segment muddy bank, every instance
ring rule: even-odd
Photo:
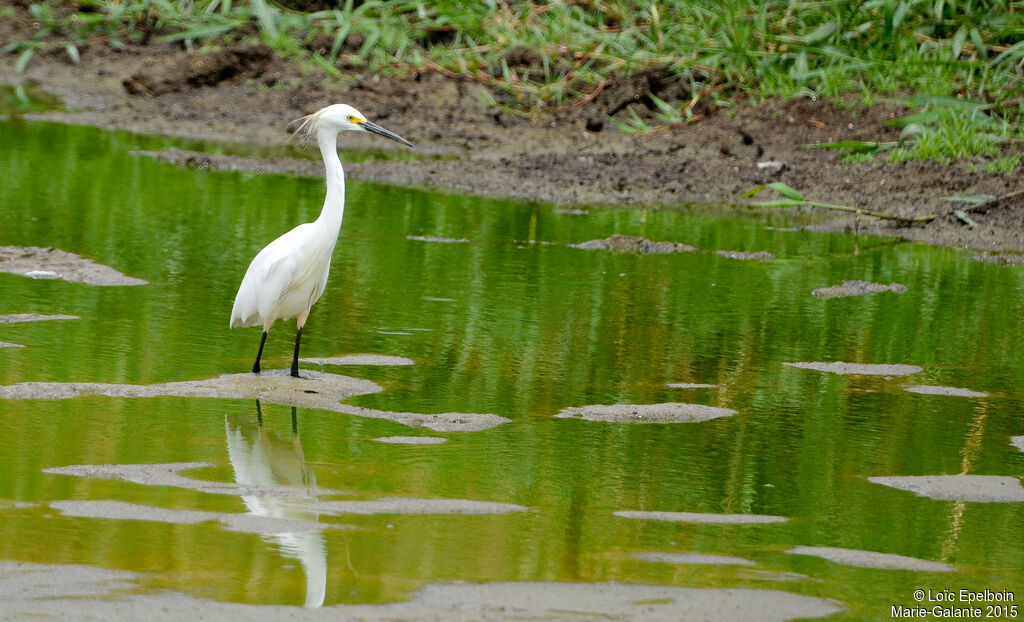
[[[216,52],[187,54],[179,44],[154,38],[146,45],[130,44],[118,51],[99,45],[84,47],[79,66],[71,65],[63,54],[36,54],[24,75],[15,74],[13,63],[0,64],[0,83],[34,83],[65,98],[67,110],[36,115],[50,120],[174,136],[248,143],[285,143],[288,122],[331,103],[351,103],[369,117],[415,142],[419,153],[438,158],[351,164],[349,174],[354,178],[580,206],[601,205],[661,205],[700,202],[743,204],[740,196],[754,186],[780,180],[811,198],[901,216],[937,215],[933,222],[911,225],[817,213],[820,228],[880,234],[990,251],[1024,250],[1024,194],[970,212],[977,226],[970,228],[952,214],[961,206],[941,200],[944,196],[982,194],[1003,197],[1021,189],[1019,175],[985,174],[982,159],[948,165],[937,162],[842,162],[836,153],[806,148],[807,144],[842,140],[895,141],[899,130],[882,124],[908,111],[898,104],[882,103],[866,111],[825,101],[739,101],[727,112],[708,109],[699,122],[650,134],[624,134],[606,121],[609,115],[623,114],[628,104],[646,100],[650,81],[622,76],[585,105],[524,118],[484,104],[491,95],[484,84],[429,72],[387,81],[353,73],[330,79],[304,72],[257,45],[236,45]],[[211,157],[209,165],[319,174],[319,163],[283,159],[242,162]],[[0,26],[0,40],[15,41],[31,37],[33,18],[18,4]],[[346,146],[390,148],[370,137],[345,137]]]

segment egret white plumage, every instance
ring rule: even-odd
[[[322,155],[326,170],[326,198],[320,215],[314,222],[301,224],[273,241],[259,252],[249,266],[236,294],[229,327],[262,325],[263,331],[255,362],[252,369],[253,373],[260,373],[260,361],[268,333],[275,320],[297,318],[297,329],[291,371],[291,376],[298,377],[298,362],[302,331],[312,306],[322,295],[327,283],[331,258],[341,227],[345,203],[344,171],[337,153],[337,137],[343,131],[359,131],[375,133],[412,147],[411,143],[398,135],[369,121],[358,111],[349,105],[335,104],[302,118],[297,133],[316,140]]]

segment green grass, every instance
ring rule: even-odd
[[[1012,155],[998,158],[985,164],[984,168],[986,172],[993,174],[1011,174],[1019,168],[1022,162],[1022,153],[1017,153]]]
[[[38,48],[60,45],[76,63],[79,45],[88,39],[114,46],[154,36],[182,42],[186,47],[214,47],[232,38],[259,39],[312,70],[340,76],[358,72],[394,75],[434,69],[487,84],[496,105],[527,114],[552,107],[580,105],[617,77],[653,67],[669,80],[685,81],[687,98],[657,98],[643,116],[630,112],[616,124],[626,131],[648,131],[694,120],[699,104],[721,105],[744,93],[764,97],[855,97],[868,106],[885,97],[914,95],[913,108],[928,116],[914,122],[923,130],[886,156],[891,158],[924,157],[958,158],[991,153],[1000,146],[1024,139],[1020,124],[1024,111],[1024,4],[1007,0],[870,0],[852,3],[835,0],[740,0],[648,3],[628,0],[576,0],[565,2],[477,2],[394,0],[343,1],[340,8],[309,13],[289,10],[269,0],[83,0],[76,4],[42,0],[30,6],[40,31],[29,40],[9,44],[4,50],[18,55],[17,66],[23,71]]]

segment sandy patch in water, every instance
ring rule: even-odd
[[[387,437],[380,437],[372,440],[380,443],[391,444],[414,445],[433,445],[446,443],[448,439],[440,437],[434,437],[422,436],[418,437],[408,436],[391,436]]]
[[[502,621],[563,622],[596,619],[641,620],[648,622],[683,622],[697,620],[726,619],[737,622],[756,621],[768,622],[827,616],[844,610],[836,601],[773,590],[732,588],[710,589],[612,583],[464,583],[426,585],[405,602],[382,605],[334,605],[317,609],[239,604],[200,599],[184,593],[167,591],[148,593],[138,591],[139,574],[82,566],[39,565],[0,561],[0,597],[5,615],[13,619],[65,620],[70,619],[139,620],[166,622],[188,619],[219,621],[238,620],[266,622],[284,619],[302,621],[364,620],[368,622],[392,622],[414,620],[425,622],[491,622]]]
[[[1024,488],[1018,478],[1007,476],[965,475],[904,476],[868,477],[869,481],[891,487],[912,492],[920,496],[941,500],[952,500],[972,502],[1024,502]]]
[[[733,565],[752,566],[756,565],[754,561],[734,556],[694,553],[649,552],[633,554],[633,558],[641,561],[657,563],[705,565]]]
[[[471,514],[475,515],[494,514],[501,514],[528,511],[528,507],[514,504],[457,499],[415,498],[403,497],[386,497],[372,500],[322,500],[309,503],[293,504],[306,510],[323,514],[334,515],[427,514]]]
[[[64,516],[114,520],[129,520],[175,524],[195,524],[214,521],[221,523],[226,530],[256,534],[294,533],[334,528],[351,528],[350,526],[331,524],[295,519],[264,516],[248,513],[232,513],[162,508],[118,501],[98,500],[79,500],[75,501],[56,501],[49,504],[52,508],[61,511]]]
[[[720,385],[715,384],[697,383],[688,383],[678,382],[676,383],[669,383],[666,385],[670,388],[685,389],[697,389],[716,388]]]
[[[554,416],[558,418],[569,418],[603,422],[634,423],[669,423],[698,422],[736,414],[735,410],[698,404],[678,403],[663,403],[636,405],[623,404],[611,405],[593,405],[565,408]]]
[[[383,391],[381,386],[368,380],[302,369],[300,378],[292,378],[287,370],[264,370],[260,375],[249,373],[228,374],[205,380],[185,381],[146,385],[103,383],[75,383],[29,382],[12,385],[0,386],[0,399],[67,399],[80,396],[99,395],[118,397],[196,397],[238,399],[258,399],[267,403],[314,408],[364,417],[390,420],[414,427],[422,427],[441,432],[476,431],[490,428],[510,420],[491,414],[453,413],[429,414],[382,411],[341,404],[340,401],[355,396]]]
[[[765,524],[785,522],[789,519],[782,516],[746,514],[725,514],[657,511],[615,511],[614,516],[633,519],[675,522],[721,524]]]
[[[1018,436],[1011,437],[1010,442],[1011,444],[1024,453],[1024,435]]]
[[[785,552],[790,554],[814,556],[839,564],[867,568],[909,570],[927,572],[948,572],[956,570],[951,564],[926,560],[901,555],[851,549],[831,547],[817,547],[797,546]]]
[[[750,252],[744,251],[738,251],[720,250],[715,253],[729,259],[748,261],[769,261],[774,259],[774,255],[767,251]]]
[[[353,355],[346,355],[327,357],[320,357],[300,358],[301,362],[319,365],[337,365],[341,366],[348,365],[385,366],[404,366],[413,365],[414,361],[405,357],[371,354],[357,354]]]
[[[812,295],[819,298],[828,299],[841,297],[858,296],[883,292],[904,293],[908,290],[905,285],[898,283],[894,283],[887,285],[859,280],[848,280],[838,285],[813,290]]]
[[[84,465],[75,465],[42,469],[44,473],[75,476],[86,478],[115,480],[151,486],[167,486],[192,490],[207,493],[243,496],[300,497],[314,497],[318,495],[339,494],[346,494],[346,491],[318,488],[304,488],[278,485],[272,486],[242,485],[244,484],[205,481],[186,477],[179,473],[182,471],[215,466],[211,463],[203,462],[183,463]]]
[[[319,496],[349,494],[344,491],[322,488],[311,488],[276,485],[271,486],[213,482],[192,479],[181,475],[181,471],[212,466],[204,462],[183,463],[110,465],[78,465],[44,469],[44,473],[123,481],[144,485],[177,487],[206,493],[242,496],[277,497],[284,499],[286,504],[306,512],[335,515],[354,514],[366,515],[385,514],[498,514],[527,511],[528,507],[520,505],[459,499],[388,497],[370,500],[318,500]],[[229,529],[254,533],[273,533],[308,530],[321,527],[283,528],[276,523],[240,518],[255,515],[166,509],[112,501],[60,501],[49,504],[69,515],[92,517],[184,523],[192,524],[212,520],[221,521]]]
[[[894,364],[862,364],[839,362],[784,362],[783,365],[795,368],[832,373],[843,375],[869,375],[892,376],[903,376],[915,374],[920,372],[924,369],[916,365]]]
[[[448,413],[430,414],[384,411],[341,404],[339,404],[331,410],[368,418],[386,419],[412,427],[422,427],[437,432],[459,432],[482,431],[512,421],[507,418],[492,414],[464,413]]]
[[[60,320],[73,320],[80,319],[79,316],[59,314],[50,314],[52,315],[29,313],[14,314],[0,315],[0,324],[6,324],[43,321]]]
[[[146,281],[125,275],[110,267],[98,264],[91,260],[59,249],[51,248],[12,246],[0,246],[0,271],[41,279],[60,279],[70,282],[83,283],[91,285],[112,286],[145,285]]]
[[[433,243],[453,244],[460,243],[468,243],[469,240],[465,238],[459,238],[459,239],[435,236],[406,235],[406,239],[414,241]]]
[[[906,385],[902,388],[909,392],[921,394],[932,395],[970,397],[988,397],[988,393],[984,392],[980,392],[964,388],[926,385]]]
[[[655,242],[644,238],[615,234],[607,238],[588,241],[569,245],[570,247],[587,250],[608,250],[641,254],[661,254],[687,252],[696,251],[694,247],[681,243],[662,241]]]

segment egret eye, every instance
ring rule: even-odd
[[[346,117],[349,122],[354,122],[355,118],[353,115],[347,115],[347,117]]]

